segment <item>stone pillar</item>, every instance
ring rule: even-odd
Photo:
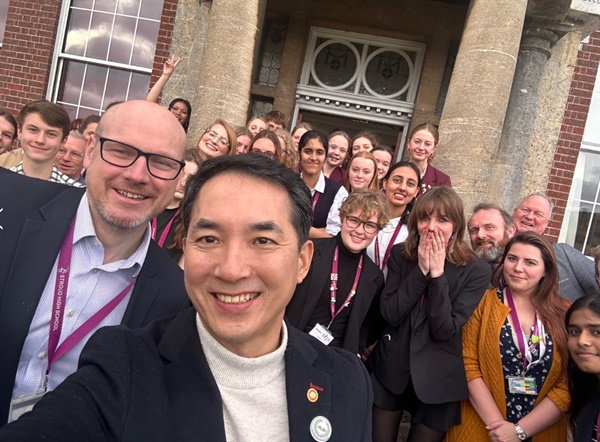
[[[521,197],[523,184],[528,182],[526,175],[535,170],[541,169],[539,164],[531,170],[527,168],[529,156],[533,153],[530,149],[537,115],[540,96],[540,89],[546,70],[547,63],[551,55],[551,48],[559,38],[559,34],[538,20],[527,20],[523,33],[517,66],[500,144],[491,183],[490,193],[494,196],[501,206],[510,212],[516,205]],[[541,187],[538,191],[546,190]]]
[[[472,0],[440,123],[440,146],[436,166],[450,175],[454,186],[463,199],[467,212],[477,203],[488,199],[488,177],[490,172],[491,162],[499,143],[514,74],[527,4],[527,0]]]
[[[265,0],[213,0],[208,22],[208,29],[198,75],[194,103],[194,121],[188,138],[195,140],[200,132],[217,118],[223,118],[232,125],[245,124],[247,110],[249,105],[253,63],[255,48],[258,42],[259,24],[264,13]]]

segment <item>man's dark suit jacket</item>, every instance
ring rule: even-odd
[[[132,331],[120,326],[103,328],[92,337],[82,352],[79,369],[40,401],[31,412],[0,430],[0,441],[74,441],[129,441],[133,442],[196,441],[225,442],[225,435],[221,397],[203,352],[195,321],[196,310],[191,308],[172,317],[161,319],[145,328]],[[332,429],[331,442],[371,441],[371,421],[372,391],[366,371],[356,356],[342,350],[328,348],[313,338],[288,326],[288,345],[285,352],[286,382],[290,441],[311,441],[310,424],[315,417],[324,416],[330,421]],[[306,396],[311,384],[320,388],[317,402],[311,403]]]
[[[363,267],[356,294],[352,301],[352,306],[342,347],[354,354],[362,354],[365,347],[371,344],[377,340],[383,328],[383,322],[379,310],[379,302],[384,283],[383,273],[365,253]],[[297,286],[296,290],[286,310],[286,317],[292,325],[302,331],[306,329],[308,323],[312,316],[325,287],[330,287],[330,275],[336,244],[336,238],[328,238],[326,239],[313,239],[315,249],[310,270],[303,282]]]
[[[373,373],[380,383],[395,394],[402,394],[411,378],[417,397],[424,403],[435,404],[458,401],[469,397],[462,353],[462,329],[476,308],[487,288],[491,275],[491,267],[480,259],[458,267],[446,260],[443,275],[437,278],[425,276],[416,262],[407,261],[402,254],[404,243],[393,247],[388,264],[389,271],[385,287],[381,297],[381,312],[388,325],[373,351],[369,360]]]
[[[3,348],[0,360],[0,426],[6,423],[19,359],[31,322],[55,261],[85,189],[77,188],[26,177],[0,168],[0,249],[0,334]],[[133,328],[142,327],[157,318],[178,312],[190,305],[183,282],[183,272],[152,240],[144,264],[140,272],[123,319],[122,323]]]

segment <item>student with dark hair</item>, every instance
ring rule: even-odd
[[[98,125],[100,121],[100,116],[92,114],[84,118],[81,123],[78,131],[82,134],[86,141],[90,138],[90,136],[95,134]]]
[[[287,125],[286,122],[287,118],[283,113],[277,110],[272,110],[266,114],[265,119],[267,122],[267,126],[269,130],[273,131],[276,129],[286,129]]]
[[[404,242],[408,236],[408,219],[420,188],[420,176],[418,168],[411,162],[403,161],[395,164],[390,168],[387,175],[383,180],[383,191],[387,201],[389,220],[386,226],[379,232],[374,240],[367,249],[367,253],[383,272],[385,277],[388,274],[387,263],[394,245]]]
[[[302,171],[301,176],[311,193],[313,200],[313,208],[314,216],[313,227],[310,234],[312,238],[335,236],[341,229],[341,224],[339,216],[339,211],[342,203],[348,195],[348,191],[339,184],[325,177],[322,170],[326,158],[328,147],[328,142],[324,134],[315,130],[308,130],[300,139],[298,150]]]
[[[83,186],[59,170],[54,164],[55,157],[61,147],[63,147],[70,130],[70,119],[68,114],[61,106],[46,100],[41,100],[28,103],[22,108],[17,117],[18,125],[18,137],[23,154],[21,162],[15,166],[10,168],[11,171],[34,178],[51,181],[78,187]]]
[[[167,59],[164,64],[161,76],[152,87],[146,98],[147,101],[158,103],[161,94],[166,84],[180,62],[180,58],[175,59],[175,55],[172,55],[171,58]],[[192,111],[192,107],[189,101],[182,98],[175,98],[169,104],[168,109],[176,118],[180,123],[187,134]]]
[[[369,359],[371,365],[374,394],[373,430],[375,442],[396,442],[403,409],[409,411],[411,416],[410,442],[424,441],[441,442],[449,428],[461,422],[461,401],[469,396],[462,353],[462,328],[477,306],[487,287],[491,272],[489,266],[477,258],[464,240],[466,222],[462,201],[455,191],[447,187],[439,187],[418,198],[408,221],[408,238],[403,244],[393,247],[388,264],[389,273],[381,299],[381,313],[387,324]]]
[[[592,295],[577,299],[567,311],[565,322],[568,336],[568,347],[570,355],[568,365],[569,389],[571,401],[570,412],[570,421],[574,442],[588,442],[600,440],[599,435],[600,425],[598,425],[600,414],[600,300],[598,296]]]

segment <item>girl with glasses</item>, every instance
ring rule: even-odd
[[[328,346],[343,348],[359,356],[363,356],[365,349],[372,344],[379,335],[382,322],[379,311],[379,297],[384,283],[382,273],[368,256],[365,251],[381,227],[387,223],[387,204],[380,191],[358,191],[350,195],[341,206],[340,215],[342,222],[341,230],[337,237],[313,240],[315,248],[310,271],[302,283],[298,285],[293,297],[286,311],[286,316],[292,325],[314,336]]]
[[[205,130],[196,143],[196,149],[202,161],[223,155],[235,155],[237,144],[237,137],[235,132],[229,124],[224,119],[217,119],[209,128]]]

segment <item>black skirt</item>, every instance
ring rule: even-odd
[[[375,375],[371,374],[371,378],[374,394],[374,404],[380,408],[390,411],[396,411],[407,410],[411,415],[411,424],[420,424],[439,432],[446,432],[450,427],[461,424],[461,408],[460,401],[451,402],[439,404],[425,404],[418,398],[412,383],[412,379],[410,379],[405,390],[402,394],[398,395],[391,392],[378,381]]]

